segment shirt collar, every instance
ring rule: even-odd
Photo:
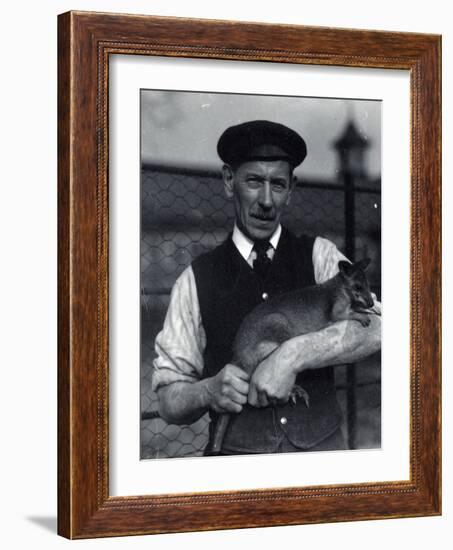
[[[232,238],[234,244],[243,258],[247,261],[249,258],[253,248],[254,242],[243,234],[236,224],[234,226]],[[279,224],[269,241],[273,248],[276,250],[281,235],[282,229],[281,225]]]

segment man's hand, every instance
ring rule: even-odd
[[[249,389],[249,375],[237,366],[228,363],[218,374],[213,377],[206,380],[205,388],[207,397],[207,406],[218,413],[240,413],[247,400]]]
[[[252,375],[248,397],[249,404],[256,407],[265,407],[270,405],[286,403],[294,386],[297,373],[287,365],[283,364],[278,361],[278,350],[277,350],[259,364]]]

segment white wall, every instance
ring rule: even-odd
[[[27,547],[53,549],[76,543],[79,547],[158,548],[227,548],[235,544],[271,548],[284,544],[290,547],[371,549],[404,545],[415,550],[430,547],[445,549],[452,546],[446,534],[453,523],[453,484],[451,471],[452,405],[446,398],[453,389],[449,363],[453,360],[447,329],[444,330],[444,517],[249,530],[100,540],[71,543],[55,535],[56,515],[56,125],[56,43],[57,13],[72,9],[248,20],[314,25],[443,33],[444,97],[444,151],[451,150],[453,120],[451,114],[452,81],[453,29],[447,8],[450,3],[433,0],[429,4],[417,0],[407,3],[384,0],[378,3],[354,2],[350,0],[305,3],[283,0],[270,4],[238,1],[220,2],[193,0],[189,2],[173,0],[139,1],[58,1],[25,2],[18,0],[2,5],[2,81],[0,89],[1,187],[0,213],[2,262],[0,292],[1,366],[6,376],[0,390],[2,452],[0,469],[1,535],[2,547],[9,549]],[[444,269],[452,277],[451,222],[444,214]],[[444,326],[451,327],[451,284],[445,284]],[[452,181],[452,161],[445,159],[444,182]],[[445,185],[444,205],[451,205],[452,186]]]

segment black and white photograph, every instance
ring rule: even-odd
[[[143,89],[140,96],[141,128],[141,459],[371,449],[381,447],[381,101],[356,98],[302,97]]]

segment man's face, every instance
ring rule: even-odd
[[[229,166],[224,166],[223,173],[226,193],[229,198],[233,198],[237,225],[246,236],[253,240],[268,240],[272,235],[280,222],[281,216],[285,207],[289,202],[292,189],[294,184],[292,170],[288,162],[284,160],[278,160],[268,161],[259,160],[245,162],[233,171]]]

